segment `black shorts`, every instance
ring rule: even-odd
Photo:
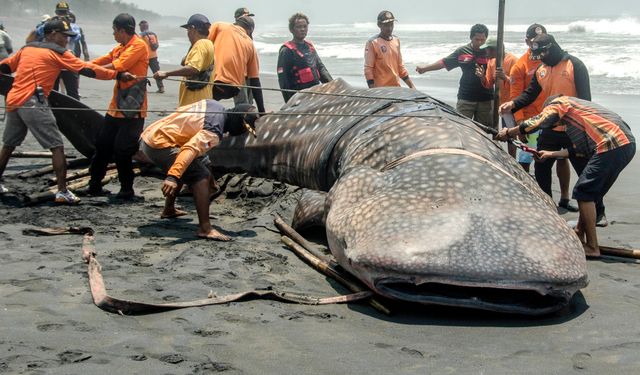
[[[558,151],[562,149],[568,149],[572,147],[572,143],[568,135],[564,132],[555,131],[551,129],[543,129],[540,134],[538,138],[537,150]]]
[[[589,160],[579,177],[573,189],[573,199],[580,201],[593,201],[595,202],[604,197],[615,181],[620,173],[632,159],[635,153],[635,142],[603,153],[593,155]]]
[[[169,148],[155,149],[146,144],[144,141],[140,141],[141,148],[144,153],[154,164],[162,169],[164,173],[167,173],[173,165],[180,151],[180,148]],[[191,186],[200,181],[209,177],[210,173],[208,166],[209,162],[208,158],[204,157],[196,157],[191,163],[184,172],[179,181]]]
[[[212,89],[213,91],[213,99],[217,100],[228,99],[235,97],[240,91],[238,87],[232,86],[225,86],[229,83],[218,81],[214,81],[214,85]],[[224,86],[220,85],[216,85],[216,83],[220,83],[225,84]]]

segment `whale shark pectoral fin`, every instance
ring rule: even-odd
[[[323,226],[325,225],[325,204],[327,196],[327,193],[318,191],[305,189],[295,209],[292,225],[296,230],[312,227]]]

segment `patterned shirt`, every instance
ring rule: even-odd
[[[566,131],[572,143],[572,148],[568,150],[571,156],[590,157],[594,154],[600,154],[631,143],[636,142],[627,123],[616,114],[607,109],[592,102],[568,96],[561,96],[552,100],[539,115],[524,121],[520,126],[521,133],[530,133],[539,128],[552,128],[560,121],[560,125],[566,125]]]

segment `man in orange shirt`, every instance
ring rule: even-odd
[[[151,124],[142,134],[142,151],[167,174],[162,186],[162,192],[165,197],[165,206],[160,218],[171,218],[185,215],[185,212],[175,207],[176,194],[185,182],[192,190],[199,222],[198,237],[212,240],[227,241],[232,239],[212,228],[209,216],[209,191],[212,179],[211,173],[203,158],[207,151],[219,144],[225,132],[232,136],[240,135],[253,130],[256,119],[255,108],[248,104],[241,104],[230,110],[226,110],[221,104],[214,100],[203,100],[181,107],[174,113]]]
[[[259,112],[265,113],[264,103],[259,76],[259,61],[255,47],[251,38],[255,25],[253,19],[248,15],[244,15],[237,18],[234,24],[216,22],[211,26],[208,38],[214,43],[214,77],[213,98],[217,100],[233,98],[240,92],[240,88],[228,85],[244,86],[247,76],[249,79],[249,85],[255,87],[252,91]],[[216,81],[225,85],[215,85]]]
[[[146,20],[142,20],[139,24],[140,31],[139,35],[146,44],[147,45],[149,58],[148,63],[149,67],[154,74],[160,70],[157,50],[159,47],[159,43],[157,35],[153,32],[149,30],[149,25]],[[164,85],[162,79],[155,79],[158,88],[157,93],[164,93]]]
[[[54,201],[61,203],[78,203],[79,199],[66,188],[66,162],[63,145],[63,141],[54,116],[46,100],[60,72],[64,69],[90,77],[104,80],[117,78],[127,80],[136,78],[129,74],[113,71],[81,60],[66,49],[69,37],[75,35],[67,21],[55,18],[44,25],[44,42],[31,42],[12,56],[0,62],[0,73],[5,74],[15,73],[15,80],[6,97],[8,112],[3,137],[3,146],[0,152],[0,178],[3,173],[13,150],[21,144],[29,130],[43,147],[52,150],[52,164],[57,178],[58,190]],[[0,184],[0,192],[6,192],[5,188]]]
[[[403,63],[400,48],[400,41],[393,33],[395,18],[391,12],[386,10],[379,13],[377,20],[377,24],[380,29],[380,33],[367,41],[365,49],[365,56],[364,71],[366,80],[369,87],[400,86],[399,78],[403,80],[409,88],[416,89]]]
[[[586,100],[591,100],[590,82],[587,68],[580,59],[565,52],[550,34],[543,33],[531,39],[531,52],[533,56],[539,56],[541,63],[535,71],[527,88],[515,99],[501,105],[500,110],[504,112],[508,111],[515,112],[533,103],[542,96],[545,100],[550,96],[559,94],[576,97]],[[571,142],[563,127],[556,127],[552,129],[543,129],[538,139],[538,150],[544,150],[555,151],[571,147]],[[535,174],[536,180],[543,191],[551,196],[552,168],[556,158],[549,158],[536,161],[535,168]],[[568,191],[570,178],[570,170],[559,172],[561,182],[566,181],[566,185],[561,185],[561,198],[558,206],[577,213],[578,208],[570,204]],[[604,214],[603,206],[599,205],[599,213]],[[582,161],[574,158],[571,162],[575,164]]]
[[[116,198],[128,200],[134,197],[133,183],[134,179],[132,157],[138,150],[139,137],[143,129],[144,121],[146,116],[147,98],[146,87],[149,80],[143,79],[124,84],[115,84],[113,95],[103,126],[96,139],[96,151],[90,166],[91,177],[89,189],[89,195],[99,195],[104,194],[101,183],[106,173],[106,169],[109,162],[114,159],[117,167],[121,188]],[[113,22],[113,33],[115,41],[119,43],[111,52],[94,60],[95,64],[120,72],[127,72],[142,77],[146,75],[148,67],[148,51],[145,42],[135,34],[135,20],[133,16],[125,13],[117,15]]]
[[[517,57],[510,53],[504,51],[504,43],[501,47],[503,58],[502,68],[498,69],[496,61],[497,51],[497,39],[493,37],[489,37],[484,44],[480,46],[480,50],[487,50],[487,56],[490,60],[488,61],[486,71],[480,64],[476,68],[476,74],[485,88],[492,89],[497,78],[499,81],[500,104],[507,102],[511,99],[510,86],[510,77],[504,72],[510,72],[512,67],[517,62]],[[512,143],[508,143],[508,152],[512,157],[516,158],[516,148]],[[502,125],[506,126],[503,120]]]

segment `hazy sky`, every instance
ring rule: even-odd
[[[298,11],[305,13],[311,18],[311,22],[317,24],[363,22],[373,22],[379,10],[390,9],[400,21],[409,23],[428,22],[450,23],[463,21],[494,22],[497,18],[498,0],[384,0],[247,0],[123,0],[137,5],[141,8],[152,10],[166,16],[188,16],[194,13],[203,13],[213,21],[231,21],[235,9],[241,6],[246,6],[256,14],[256,22],[267,24],[285,22],[290,15]],[[636,17],[640,15],[640,2],[628,0],[506,0],[506,8],[507,22],[514,22],[535,20],[542,21],[555,19],[572,20],[580,18],[591,18],[614,17],[625,15]]]

